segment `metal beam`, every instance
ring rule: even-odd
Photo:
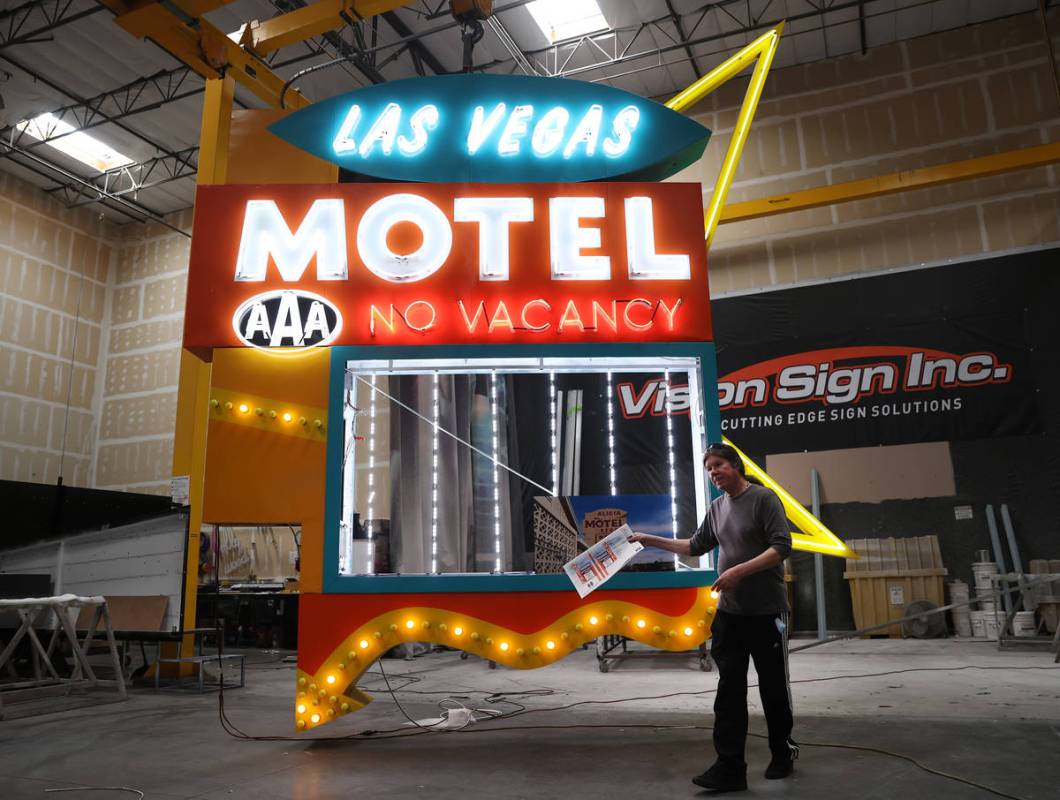
[[[125,198],[101,191],[87,180],[24,149],[19,146],[0,142],[0,148],[11,150],[35,164],[55,173],[72,182],[83,185],[93,191],[99,192],[101,199],[106,199],[131,210],[145,218],[163,225],[187,236],[191,236],[165,220],[160,213]]]
[[[206,79],[219,79],[223,73],[238,81],[270,106],[279,107],[279,95],[284,83],[259,57],[247,51],[228,38],[226,34],[203,18],[196,20],[194,27],[183,20],[168,7],[148,0],[97,0],[115,14],[117,24],[136,37],[152,41]],[[290,93],[289,106],[299,109],[309,104],[308,100],[298,92]]]
[[[96,13],[102,10],[97,4],[74,11],[75,0],[31,0],[15,8],[0,12],[0,49],[15,45],[36,42],[45,40],[50,32],[62,26]]]
[[[248,51],[261,56],[320,34],[341,28],[357,20],[367,19],[392,10],[405,4],[408,0],[319,0],[314,3],[262,22],[253,21],[244,28],[240,42]]]
[[[667,9],[675,27],[676,31],[682,42],[687,42],[688,38],[685,33],[681,17],[676,11],[671,0],[665,0]],[[685,44],[684,48],[688,57],[689,62],[697,79],[701,77],[702,73],[700,69],[690,46]]]
[[[82,101],[72,103],[49,112],[59,120],[69,122],[79,132],[141,112],[154,109],[164,104],[196,95],[202,92],[202,86],[189,87],[189,79],[193,74],[189,67],[182,67],[172,70],[160,71]],[[0,129],[0,138],[10,139],[32,149],[70,134],[57,132],[42,140],[35,139],[13,125]]]
[[[418,74],[423,75],[422,65],[425,65],[431,69],[434,74],[445,74],[449,72],[432,51],[416,38],[409,41],[409,51]],[[384,13],[382,17],[393,31],[400,37],[411,37],[414,33],[394,11],[389,11]]]
[[[134,199],[140,191],[187,178],[194,178],[197,173],[196,155],[199,147],[190,147],[178,152],[161,156],[107,171],[94,178],[89,178],[82,182],[70,182],[45,190],[49,193],[61,196],[68,207],[76,207],[93,203],[105,198],[133,195]]]
[[[830,185],[728,205],[722,211],[720,223],[744,221],[823,206],[866,199],[971,179],[988,177],[1012,171],[1060,163],[1060,142],[1007,151],[997,154],[895,173],[878,177]]]

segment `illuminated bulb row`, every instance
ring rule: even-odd
[[[369,461],[368,468],[368,490],[366,514],[366,527],[368,539],[368,559],[367,572],[371,575],[374,571],[374,543],[372,523],[373,517],[375,490],[374,484],[376,425],[376,384],[377,376],[372,374],[370,380],[370,410],[368,456]]]
[[[495,552],[495,571],[500,572],[502,568],[500,501],[499,456],[498,406],[497,399],[497,375],[494,369],[491,374],[490,396],[491,400],[492,448],[494,462],[492,467]]]
[[[552,476],[553,495],[558,497],[559,491],[559,472],[557,430],[558,419],[557,416],[557,403],[555,377],[555,371],[550,371],[549,378],[550,402],[551,424],[551,454]]]
[[[613,396],[613,385],[612,372],[607,371],[607,412],[608,434],[609,467],[610,485],[610,494],[613,496],[617,495],[615,458],[614,435]]]
[[[666,391],[666,417],[669,478],[671,497],[671,517],[673,537],[675,541],[678,537],[678,525],[676,495],[676,477],[672,409],[672,390],[669,370],[665,370],[664,376]],[[678,554],[674,554],[674,564],[676,569],[679,561]]]
[[[437,573],[438,514],[439,437],[439,422],[440,418],[439,395],[439,376],[437,370],[433,375],[433,417],[434,425],[432,441],[432,519],[431,542],[431,573]]]
[[[261,407],[252,407],[247,403],[241,403],[237,406],[230,402],[226,402],[222,405],[225,411],[236,411],[243,415],[250,414],[252,410],[256,416],[272,419],[279,419],[288,424],[296,419],[291,411],[278,412],[272,409],[267,410]],[[300,425],[305,426],[310,423],[305,416],[299,416],[297,420]],[[220,401],[215,398],[210,401],[212,407],[216,409],[222,408]],[[320,418],[313,420],[314,427],[320,428],[324,425]]]

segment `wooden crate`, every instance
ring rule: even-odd
[[[902,618],[908,605],[919,600],[927,600],[938,606],[944,605],[943,580],[948,571],[943,567],[937,536],[902,538],[848,540],[847,544],[862,557],[857,560],[847,560],[847,570],[843,573],[850,586],[855,624],[858,630]],[[901,638],[903,634],[899,624],[869,634]]]

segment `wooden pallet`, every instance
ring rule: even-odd
[[[847,570],[843,573],[850,586],[856,628],[860,629],[900,619],[905,615],[905,609],[916,600],[927,600],[940,607],[944,604],[943,581],[948,572],[943,566],[937,536],[930,535],[922,537],[848,540],[848,544],[862,557],[857,560],[847,560]],[[876,633],[897,639],[903,636],[901,626],[897,624]]]

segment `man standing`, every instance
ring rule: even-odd
[[[712,503],[702,523],[691,539],[675,540],[635,532],[630,539],[682,555],[703,555],[718,546],[718,578],[713,588],[721,594],[712,627],[711,655],[718,667],[719,679],[715,700],[713,741],[717,756],[716,763],[692,781],[700,787],[717,791],[735,791],[747,789],[745,752],[748,718],[746,697],[749,660],[753,658],[759,681],[759,690],[767,722],[771,760],[764,776],[770,780],[789,777],[799,750],[790,738],[793,722],[786,665],[786,625],[788,606],[781,562],[791,553],[791,536],[782,503],[773,491],[748,480],[738,451],[728,444],[711,444],[703,459],[710,479],[723,494]]]

